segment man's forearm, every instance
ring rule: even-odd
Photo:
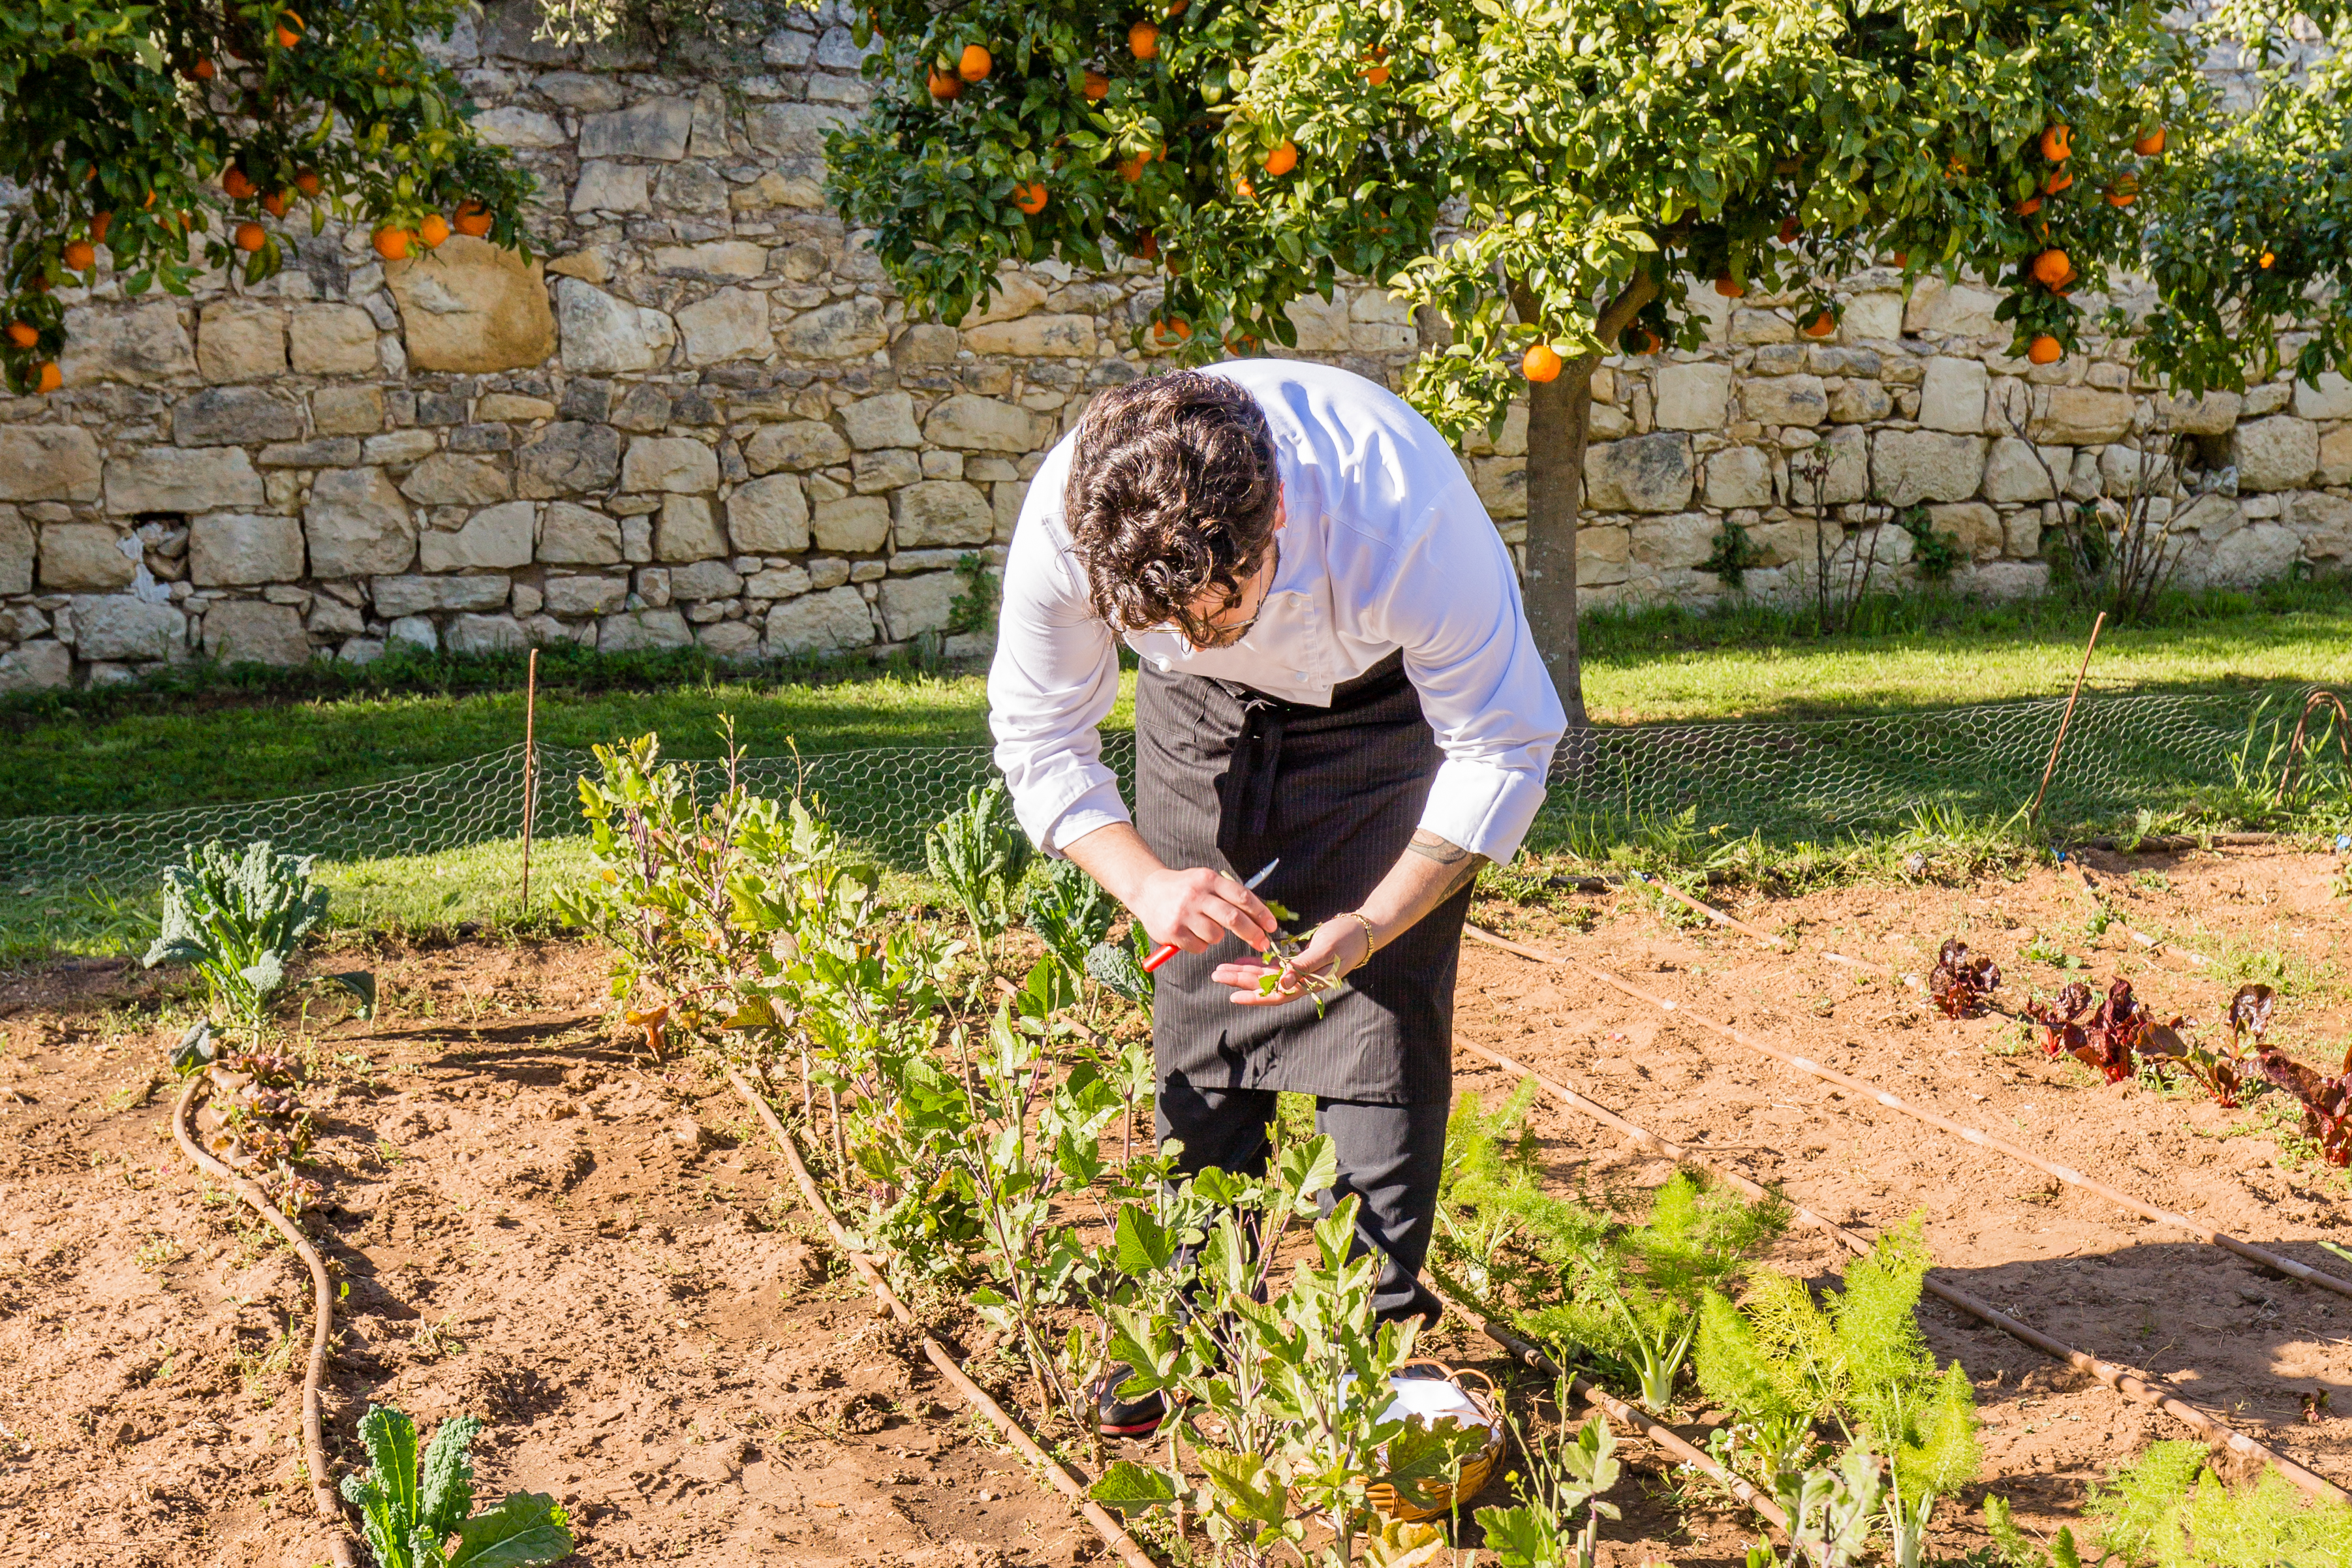
[[[1426,830],[1418,830],[1395,864],[1358,910],[1372,925],[1376,946],[1386,946],[1473,880],[1488,860],[1486,856],[1462,848]]]
[[[1088,874],[1124,906],[1133,910],[1143,882],[1153,873],[1167,869],[1130,822],[1113,822],[1059,847],[1062,852]]]

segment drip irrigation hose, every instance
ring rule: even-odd
[[[1864,1080],[1766,1044],[1737,1028],[1688,1010],[1671,998],[1658,997],[1606,970],[1579,961],[1545,954],[1465,924],[1465,934],[1531,961],[1575,968],[1618,991],[1665,1011],[1680,1013],[1699,1028],[1743,1045],[1799,1071],[1870,1097],[1879,1104],[1939,1128],[1973,1144],[1997,1151],[2152,1220],[2180,1228],[2254,1263],[2351,1298],[2352,1283],[2281,1255],[2252,1245],[2194,1218],[2150,1205],[2069,1166],[2054,1163],[2009,1141],[1907,1102]]]
[[[330,1551],[337,1568],[358,1568],[341,1500],[330,1479],[323,1440],[320,1389],[327,1370],[334,1293],[323,1259],[296,1222],[281,1212],[250,1179],[204,1150],[189,1131],[188,1118],[195,1097],[206,1080],[200,1071],[190,1077],[174,1105],[172,1120],[173,1135],[181,1149],[200,1170],[226,1185],[287,1240],[309,1269],[313,1289],[314,1330],[302,1389],[302,1422],[305,1456],[318,1521],[331,1530]]]
[[[2069,1364],[2136,1402],[2158,1408],[2179,1419],[2213,1445],[2267,1464],[2306,1493],[2327,1501],[2352,1501],[2352,1495],[2321,1476],[2186,1402],[2166,1385],[2084,1354],[2000,1312],[1982,1300],[1928,1277],[1922,1280],[1925,1290],[1951,1305]],[[1461,1047],[1486,1061],[1535,1082],[1579,1112],[1682,1164],[1701,1167],[1752,1197],[1788,1201],[1738,1173],[1702,1158],[1698,1152],[1654,1134],[1559,1082],[1507,1056],[1471,1042],[1456,1040]],[[1804,1207],[1792,1207],[1797,1220],[1822,1229],[1857,1256],[1868,1254],[1872,1245],[1852,1231]],[[1487,1333],[1517,1351],[1492,1323]]]
[[[932,1336],[923,1333],[919,1340],[925,1354],[944,1379],[1067,1499],[1128,1568],[1158,1568],[1111,1514],[1087,1497],[1085,1483],[1045,1452],[1019,1423],[965,1374],[958,1363]],[[878,1300],[902,1324],[913,1327],[912,1313],[866,1256],[855,1249],[852,1239],[824,1198],[791,1136],[771,1107],[736,1069],[728,1070],[728,1082],[759,1117],[780,1149],[811,1212],[824,1223],[830,1236]]]

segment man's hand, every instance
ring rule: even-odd
[[[1284,970],[1250,960],[1220,964],[1211,976],[1213,983],[1233,988],[1231,999],[1236,1004],[1253,1006],[1279,1004],[1309,993],[1308,984],[1298,977],[1328,976],[1333,984],[1361,966],[1370,956],[1370,942],[1362,924],[1345,915],[1323,923],[1289,967],[1286,981],[1269,991],[1260,989],[1265,976],[1284,974]]]
[[[1182,952],[1199,953],[1216,946],[1229,933],[1255,951],[1264,947],[1276,927],[1276,921],[1262,901],[1238,881],[1203,867],[1181,870],[1162,869],[1147,875],[1126,903],[1155,943],[1172,943]]]

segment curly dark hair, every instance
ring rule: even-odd
[[[1066,522],[1088,580],[1090,601],[1097,614],[1118,632],[1164,626],[1207,593],[1221,592],[1229,602],[1239,599],[1241,580],[1257,568],[1273,536],[1281,501],[1276,447],[1265,416],[1252,394],[1230,380],[1181,369],[1101,392],[1083,415],[1065,498]]]

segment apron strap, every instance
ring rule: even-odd
[[[1243,834],[1260,840],[1269,831],[1271,813],[1279,784],[1281,760],[1290,707],[1286,703],[1244,686],[1217,682],[1242,705],[1244,729],[1235,743],[1232,768],[1240,786],[1238,800]]]

